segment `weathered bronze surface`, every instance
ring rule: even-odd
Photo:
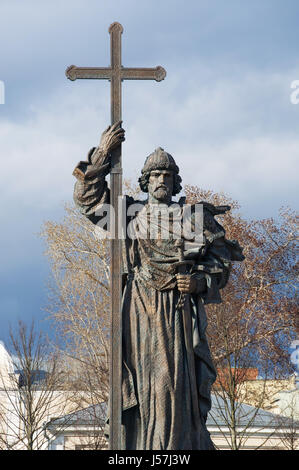
[[[125,249],[127,276],[122,300],[122,404],[121,449],[162,450],[215,449],[206,427],[206,418],[211,405],[210,394],[216,375],[205,333],[207,322],[204,304],[221,302],[220,290],[227,284],[232,261],[243,261],[242,250],[237,241],[230,241],[225,238],[225,231],[215,218],[216,214],[222,214],[229,210],[229,206],[216,206],[203,202],[202,242],[194,243],[175,221],[185,210],[184,197],[176,205],[171,198],[181,191],[179,169],[173,158],[160,147],[146,159],[139,182],[141,189],[148,194],[148,200],[138,201],[126,195],[126,228]],[[111,149],[124,138],[124,131],[118,126],[111,126],[103,133],[100,145],[89,153],[87,162],[80,162],[74,172],[78,180],[75,186],[74,199],[80,211],[94,223],[100,225],[103,217],[100,210],[101,205],[110,203],[112,196],[104,177],[111,171]],[[168,221],[160,211],[164,208],[171,211],[175,205],[177,213],[173,213],[167,234],[163,231]],[[156,230],[155,237],[151,232],[151,219]],[[191,222],[196,225],[192,214]]]
[[[122,268],[121,264],[122,254],[122,245],[118,237],[118,199],[122,192],[121,142],[111,151],[110,201],[115,211],[115,232],[117,236],[111,242],[111,337],[110,362],[110,449],[120,449],[121,409],[121,377],[122,351],[121,347],[122,327],[121,311],[122,287]],[[121,36],[123,29],[121,24],[115,22],[109,27],[110,38],[111,66],[106,68],[98,67],[77,67],[73,65],[67,68],[66,75],[70,80],[83,79],[108,79],[111,83],[111,125],[121,121],[121,82],[126,79],[131,80],[153,80],[160,81],[165,78],[167,72],[160,66],[153,68],[124,68],[121,64]]]

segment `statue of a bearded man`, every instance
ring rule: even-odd
[[[179,169],[172,156],[159,147],[146,159],[139,182],[142,191],[149,194],[147,200],[137,201],[126,195],[126,228],[130,227],[125,238],[126,274],[123,293],[122,310],[123,331],[122,404],[122,448],[133,450],[170,450],[215,449],[205,424],[211,404],[211,388],[216,376],[205,332],[207,324],[204,304],[221,302],[220,291],[228,281],[231,261],[243,261],[242,250],[237,242],[226,240],[224,228],[215,220],[215,215],[224,213],[229,210],[229,206],[216,206],[202,202],[202,235],[198,242],[190,239],[190,231],[178,230],[183,225],[177,220],[184,212],[186,207],[184,197],[175,203],[172,198],[181,191]],[[110,192],[105,178],[110,171],[111,151],[124,140],[124,131],[118,123],[103,132],[99,147],[91,149],[85,162],[80,162],[74,171],[77,180],[74,193],[75,203],[82,213],[95,224],[99,224],[102,218],[101,205],[110,203]],[[193,205],[187,218],[195,228],[195,211]],[[138,210],[130,210],[135,203]],[[151,228],[147,221],[154,221]],[[157,211],[159,216],[153,217]]]

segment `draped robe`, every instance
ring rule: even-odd
[[[185,305],[179,307],[181,295],[176,285],[178,254],[175,237],[153,239],[142,236],[137,232],[135,238],[126,237],[124,241],[124,264],[126,273],[122,304],[123,337],[122,360],[122,448],[133,450],[144,449],[178,450],[195,449],[210,450],[214,448],[205,424],[211,404],[210,398],[211,388],[216,376],[206,336],[207,321],[204,304],[221,302],[220,291],[228,281],[231,262],[243,260],[242,250],[236,241],[227,240],[222,226],[213,217],[230,209],[227,205],[218,207],[203,202],[203,243],[184,252],[185,258],[192,262],[190,273],[200,282],[205,281],[206,287],[203,292],[188,295]],[[95,148],[89,152],[87,162],[80,162],[73,173],[77,178],[74,194],[74,199],[78,209],[96,225],[101,219],[99,212],[101,205],[110,203],[110,193],[105,178],[109,170],[104,157],[97,158],[97,163],[92,162]],[[126,218],[126,225],[137,223],[139,229],[153,208],[146,201],[136,201],[131,197],[126,196],[126,210],[138,202],[140,211]],[[192,362],[187,353],[183,316],[187,308],[191,319]],[[191,393],[194,385],[196,398]],[[179,204],[183,207],[183,198]]]

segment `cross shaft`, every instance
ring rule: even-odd
[[[109,420],[110,426],[109,439],[110,449],[121,449],[122,381],[121,373],[122,369],[122,322],[121,309],[122,287],[122,242],[118,237],[118,224],[119,218],[118,201],[122,191],[121,145],[112,152],[111,161],[110,200],[114,210],[114,236],[111,241],[111,280],[110,284],[111,300],[111,324],[110,347],[110,375]],[[123,80],[152,80],[161,81],[166,77],[166,71],[160,66],[153,68],[124,68],[121,64],[121,36],[123,29],[121,24],[114,22],[109,29],[110,37],[111,67],[77,67],[73,65],[67,68],[66,75],[70,80],[83,79],[105,79],[111,82],[111,125],[121,120],[121,84]]]

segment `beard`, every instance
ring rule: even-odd
[[[159,187],[158,189],[154,190],[153,194],[156,199],[159,200],[163,201],[164,200],[168,197],[169,193],[169,189],[166,187]]]

